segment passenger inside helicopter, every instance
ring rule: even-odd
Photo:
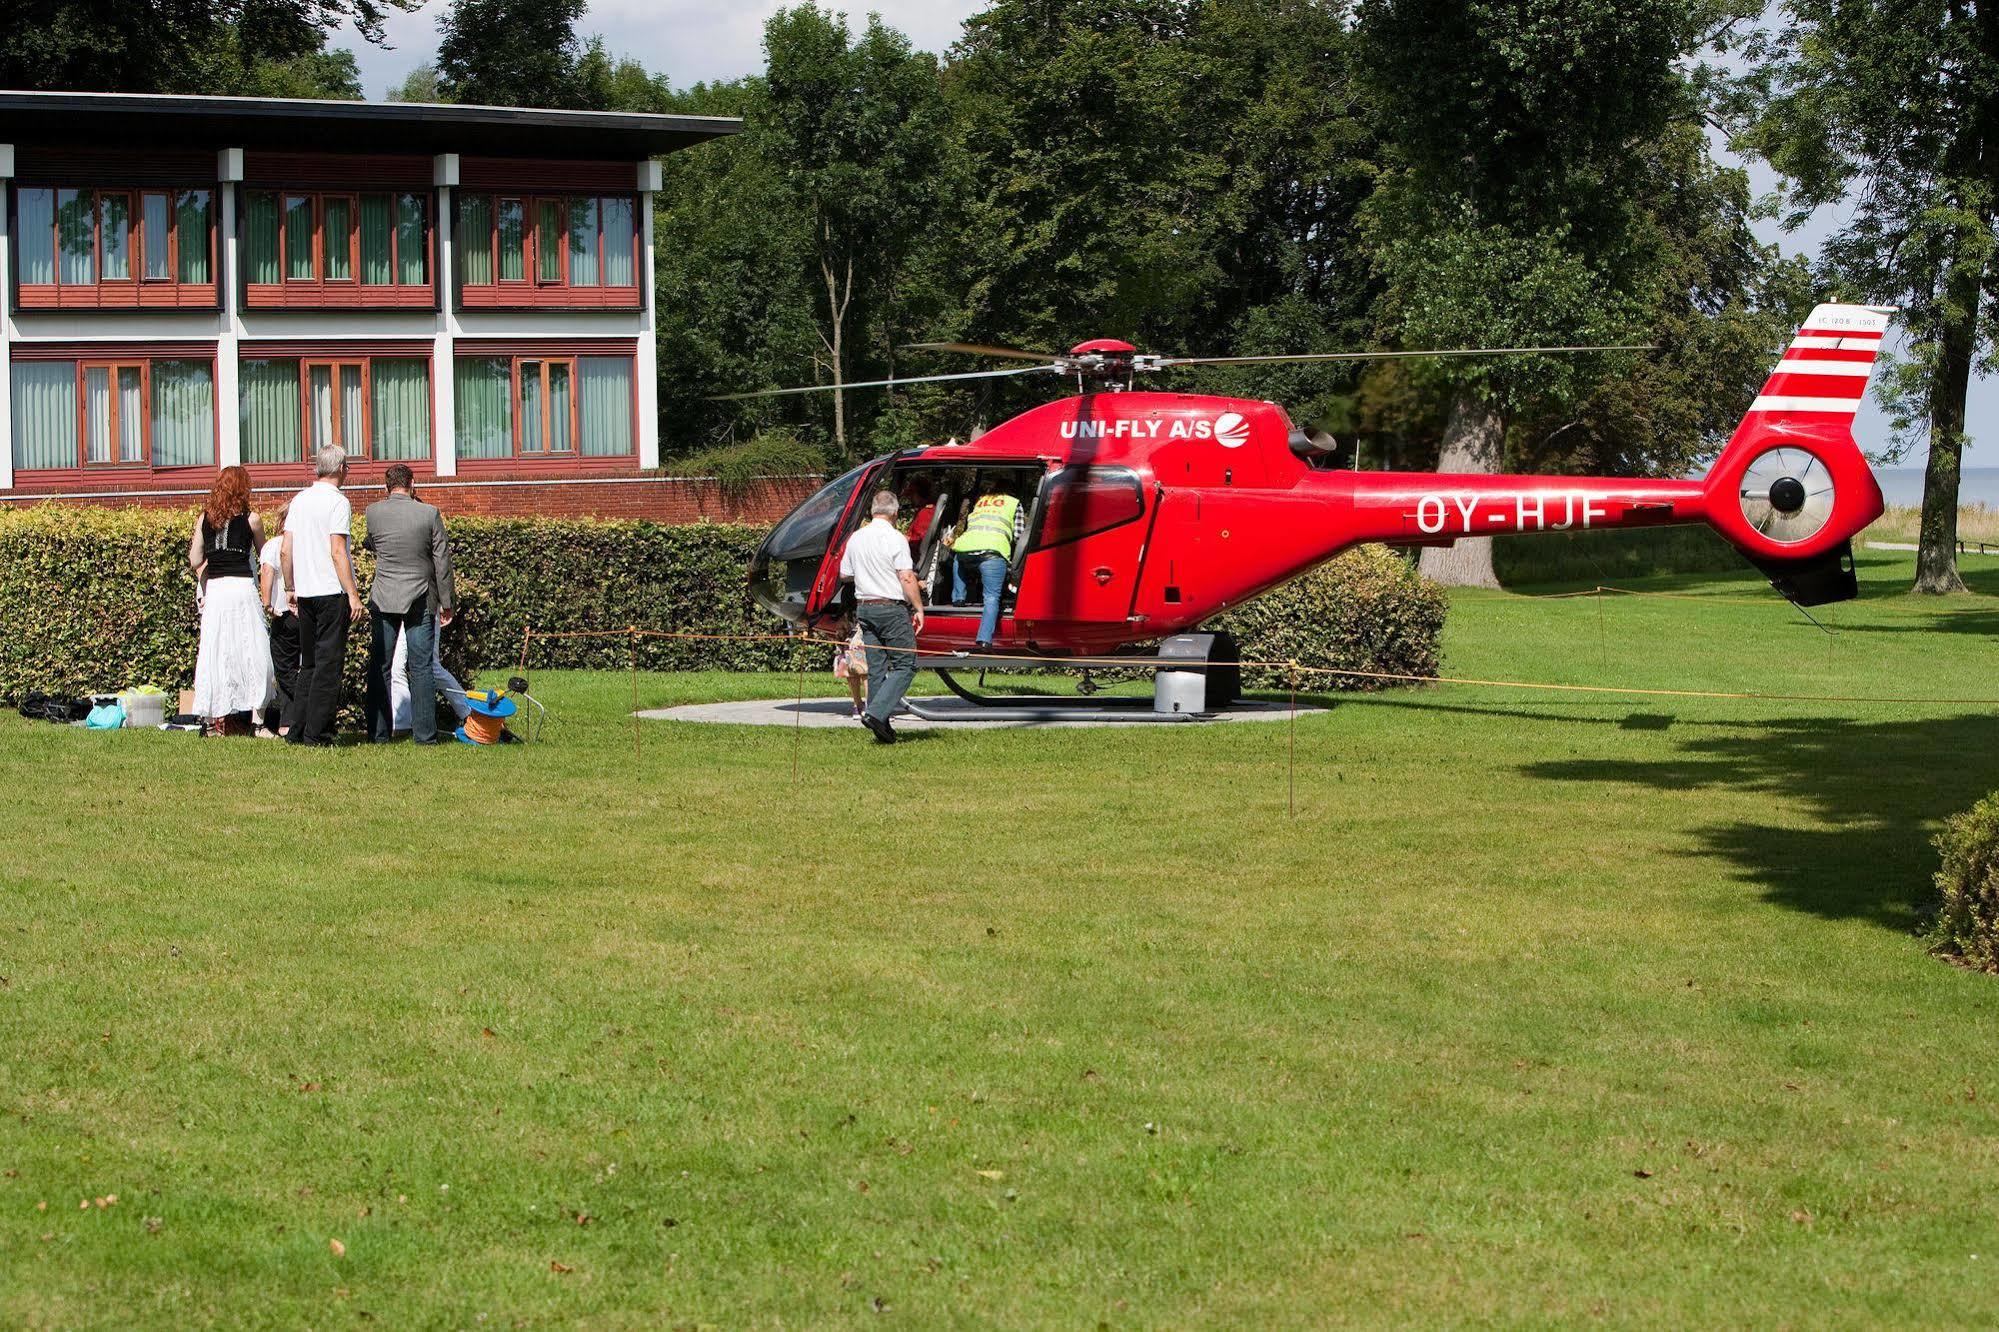
[[[981,586],[975,581],[968,586],[953,578],[952,546],[963,534],[986,481],[992,482],[994,493],[1010,496],[1020,501],[1007,548],[1008,569],[1001,610],[1010,607],[1018,590],[1020,567],[1042,470],[1035,466],[996,466],[947,465],[914,468],[896,475],[898,493],[904,500],[913,563],[928,606],[939,609],[976,612],[982,608]]]

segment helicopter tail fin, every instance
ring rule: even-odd
[[[1793,602],[1807,606],[1849,599],[1857,595],[1850,539],[1881,514],[1884,505],[1877,481],[1853,438],[1853,424],[1875,366],[1892,309],[1825,303],[1817,307],[1781,357],[1703,485],[1710,522]]]

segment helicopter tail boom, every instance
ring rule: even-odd
[[[1354,509],[1366,538],[1404,545],[1444,544],[1468,536],[1707,522],[1768,576],[1781,593],[1804,606],[1856,596],[1849,539],[1882,513],[1882,493],[1851,433],[1891,312],[1877,307],[1819,305],[1789,346],[1704,481],[1638,480],[1469,474],[1352,474]]]

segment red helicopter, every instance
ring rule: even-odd
[[[1086,341],[1064,357],[952,343],[923,346],[1032,361],[1027,367],[926,377],[927,381],[1041,374],[1073,376],[1079,395],[1033,408],[968,443],[912,449],[869,462],[833,480],[779,523],[754,556],[748,582],[757,602],[797,627],[826,628],[848,613],[837,558],[877,490],[890,489],[918,508],[912,553],[928,604],[918,661],[976,702],[947,672],[1003,666],[1024,656],[1071,659],[1077,667],[1163,639],[1161,670],[1183,664],[1206,680],[1201,712],[1234,696],[1233,645],[1223,636],[1188,632],[1356,544],[1445,545],[1462,536],[1708,523],[1757,566],[1786,598],[1807,607],[1856,597],[1850,538],[1882,513],[1883,496],[1851,433],[1892,310],[1824,303],[1797,334],[1703,481],[1512,475],[1363,472],[1336,467],[1330,439],[1301,432],[1274,402],[1133,390],[1135,376],[1179,366],[1630,349],[1548,348],[1250,357],[1174,357],[1143,354],[1121,340]],[[954,603],[944,539],[989,479],[1020,499],[1026,522],[1007,573],[999,627],[990,648],[975,645],[981,607]],[[926,382],[909,378],[850,388]]]

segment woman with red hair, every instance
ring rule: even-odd
[[[267,704],[275,688],[267,628],[254,574],[263,535],[262,520],[250,511],[249,474],[240,465],[222,468],[193,527],[188,559],[196,575],[200,610],[200,634],[194,685],[194,710],[225,734],[249,734],[249,714]]]

